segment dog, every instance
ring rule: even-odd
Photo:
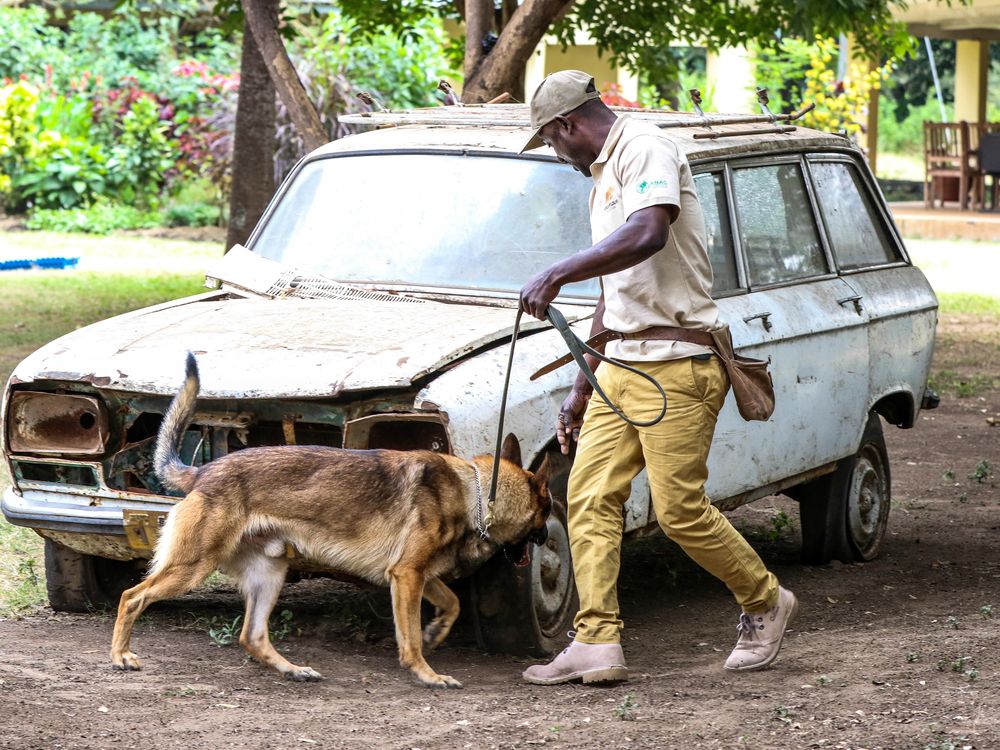
[[[150,603],[188,593],[218,567],[237,578],[246,606],[240,642],[255,660],[298,682],[322,679],[315,669],[290,663],[271,646],[267,623],[288,571],[286,545],[292,545],[299,554],[333,569],[390,588],[400,663],[428,687],[461,688],[461,682],[435,672],[424,659],[422,644],[432,649],[446,638],[459,613],[459,599],[443,581],[467,573],[497,553],[502,546],[544,542],[551,501],[548,492],[549,464],[546,459],[535,474],[522,469],[517,438],[508,434],[501,451],[497,495],[493,509],[484,508],[494,457],[485,454],[469,461],[432,451],[352,450],[310,445],[241,449],[197,468],[182,463],[177,447],[194,414],[200,383],[195,358],[188,354],[184,384],[167,411],[157,437],[153,467],[164,485],[186,494],[168,513],[147,578],[121,595],[110,656],[116,669],[139,670],[140,662],[129,646],[134,622]],[[435,606],[434,617],[421,632],[421,598]]]

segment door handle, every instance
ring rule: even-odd
[[[760,319],[765,331],[770,331],[773,326],[772,325],[769,320],[771,313],[769,312],[763,312],[752,315],[743,318],[743,321],[748,324],[755,319]]]
[[[837,300],[838,305],[843,306],[848,303],[853,303],[855,310],[858,315],[861,315],[863,308],[861,295],[851,295]]]

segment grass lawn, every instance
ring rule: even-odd
[[[141,237],[115,236],[102,238],[48,233],[0,233],[0,257],[37,257],[45,255],[81,258],[78,270],[22,271],[0,271],[0,383],[4,383],[18,362],[45,343],[92,322],[160,302],[204,291],[202,269],[221,256],[221,248],[213,243],[181,242]],[[0,518],[0,617],[10,616],[45,602],[42,541],[32,530],[11,526]],[[0,464],[0,492],[10,483],[6,467]]]

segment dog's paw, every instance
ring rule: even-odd
[[[434,674],[432,678],[421,679],[421,682],[427,687],[438,689],[462,689],[463,685],[457,680],[447,675]]]
[[[115,669],[126,671],[137,671],[141,670],[141,665],[137,656],[132,652],[128,652],[118,656],[112,656],[112,664]]]
[[[424,628],[422,638],[425,650],[433,650],[442,643],[449,633],[451,627],[438,620],[434,620]]]
[[[284,673],[285,678],[291,681],[300,682],[312,682],[319,681],[323,679],[322,675],[310,667],[297,667]]]

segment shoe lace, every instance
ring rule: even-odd
[[[736,628],[741,639],[745,638],[749,640],[753,638],[756,627],[754,624],[754,615],[747,613],[741,613],[738,623]]]

